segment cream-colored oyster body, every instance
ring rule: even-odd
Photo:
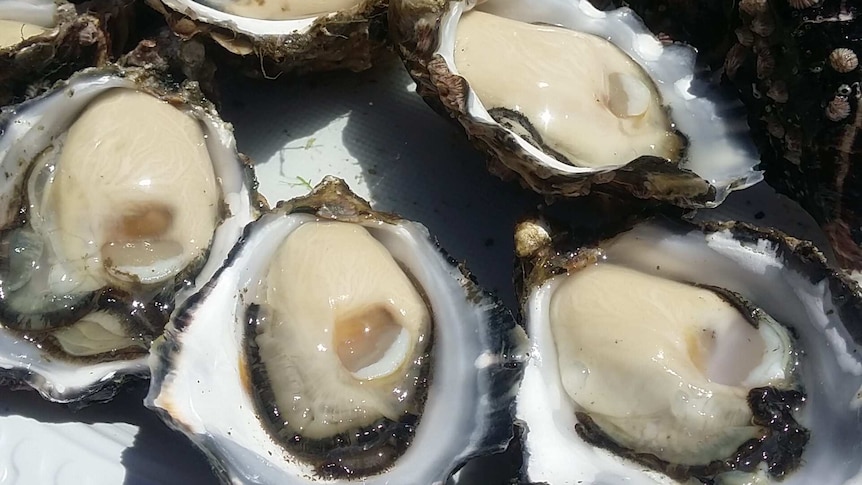
[[[44,33],[47,29],[44,27],[23,22],[11,20],[5,20],[0,17],[0,49],[13,46],[31,37]]]
[[[463,14],[458,24],[454,53],[455,66],[487,109],[510,109],[529,119],[546,147],[562,154],[573,164],[586,167],[620,166],[645,154],[678,161],[683,141],[673,130],[670,119],[662,104],[661,98],[647,73],[619,48],[599,37],[553,26],[528,24],[480,11],[471,11]],[[576,59],[576,62],[562,62],[561,59]]]
[[[282,417],[307,438],[318,439],[370,425],[382,417],[397,420],[409,407],[415,391],[415,373],[410,367],[422,354],[430,336],[431,316],[423,298],[389,252],[360,225],[337,222],[307,223],[288,236],[273,258],[260,304],[271,312],[270,319],[260,325],[257,341]]]

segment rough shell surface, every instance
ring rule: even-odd
[[[672,12],[679,36],[675,40],[691,43],[707,52],[719,45],[718,55],[724,55],[724,73],[748,108],[750,126],[761,153],[767,183],[799,202],[820,224],[829,237],[841,264],[852,270],[862,270],[862,114],[858,110],[862,72],[858,66],[858,56],[862,49],[862,6],[857,2],[842,0],[740,0],[738,12],[730,1],[710,0],[695,2],[682,0],[659,12],[637,2],[628,2],[651,25],[659,25],[664,12]],[[776,26],[773,32],[757,34],[755,25],[772,21]],[[696,35],[698,28],[714,23],[719,24],[709,37]],[[783,83],[787,96],[769,96],[770,91],[779,82]],[[721,12],[709,17],[696,13],[697,9]],[[745,32],[737,37],[735,31]]]
[[[246,75],[254,77],[273,78],[285,73],[303,73],[317,71],[344,70],[361,71],[370,68],[376,57],[383,49],[386,37],[386,2],[382,0],[366,0],[354,8],[319,17],[301,31],[290,30],[277,33],[257,33],[252,29],[239,31],[231,21],[214,21],[175,0],[145,0],[149,5],[164,16],[171,29],[183,39],[204,39],[208,55]],[[261,24],[277,25],[278,21],[262,21]],[[268,26],[266,30],[271,31],[274,27]]]

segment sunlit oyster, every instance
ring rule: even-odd
[[[370,68],[376,52],[382,47],[386,34],[386,0],[146,0],[149,4],[164,15],[172,29],[183,38],[198,36],[210,38],[233,56],[228,56],[230,61],[239,61],[239,68],[248,75],[271,77],[287,72],[300,72],[341,69],[358,71]]]
[[[821,254],[810,244],[740,223],[715,223],[703,227],[664,220],[641,223],[607,240],[579,245],[569,235],[555,232],[541,219],[520,223],[515,237],[522,266],[524,319],[531,342],[531,355],[516,405],[516,418],[523,422],[524,479],[551,484],[646,483],[734,483],[835,484],[856,483],[862,476],[862,455],[844,452],[862,443],[862,356],[862,289],[827,265]]]
[[[172,310],[216,271],[245,226],[255,216],[251,169],[236,152],[231,127],[219,119],[211,105],[201,98],[194,85],[167,86],[147,71],[102,68],[83,71],[44,96],[3,110],[0,114],[0,165],[6,175],[0,187],[0,380],[37,389],[46,398],[58,401],[108,398],[125,375],[146,375],[146,358],[151,341],[160,334]]]
[[[83,7],[79,13],[74,5],[63,0],[0,0],[0,106],[20,101],[50,86],[56,80],[68,78],[76,71],[86,67],[103,65],[110,59],[112,40],[105,27],[105,22],[95,13],[88,12]]]
[[[434,107],[459,121],[479,149],[488,153],[491,170],[504,178],[519,177],[523,184],[543,194],[577,196],[594,190],[631,193],[638,197],[660,199],[684,206],[712,206],[721,202],[729,192],[761,181],[756,151],[749,140],[740,103],[727,99],[705,81],[694,78],[694,50],[680,45],[661,45],[626,8],[604,14],[585,1],[559,2],[544,0],[491,0],[478,3],[472,0],[397,0],[390,3],[390,26],[399,50],[422,95]]]
[[[146,403],[205,451],[227,483],[327,483],[350,479],[366,484],[440,483],[470,457],[505,448],[512,436],[511,409],[513,390],[520,375],[524,335],[502,304],[481,291],[463,269],[439,250],[422,225],[374,211],[339,179],[328,177],[307,196],[286,202],[248,226],[242,239],[216,277],[181,308],[153,348],[151,389]]]

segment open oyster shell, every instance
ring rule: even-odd
[[[520,223],[516,234],[525,325],[531,340],[531,355],[516,405],[516,418],[524,423],[522,479],[551,484],[596,483],[728,483],[851,484],[862,478],[862,457],[848,452],[862,440],[862,393],[862,289],[838,271],[831,269],[813,245],[742,223],[714,223],[701,226],[661,219],[640,223],[607,239],[576,241],[575,233],[554,230],[542,219]]]
[[[744,188],[761,180],[756,152],[747,135],[740,103],[728,99],[694,75],[694,51],[682,45],[663,45],[626,9],[602,13],[586,2],[491,0],[486,2],[431,0],[400,0],[390,3],[390,30],[419,92],[435,109],[458,120],[478,148],[489,154],[490,170],[504,178],[516,177],[533,190],[550,195],[577,196],[596,190],[661,200],[688,207],[716,206],[733,190]]]
[[[47,399],[62,402],[109,399],[126,376],[146,376],[149,343],[160,334],[174,306],[199,288],[219,267],[246,224],[256,216],[258,205],[250,166],[236,151],[231,126],[221,120],[193,84],[180,86],[163,83],[152,71],[108,67],[83,70],[45,95],[0,111],[0,163],[6,176],[0,185],[0,383],[37,389]]]
[[[153,346],[151,389],[145,403],[204,450],[226,483],[343,483],[346,479],[368,484],[441,483],[468,458],[504,449],[512,436],[511,402],[519,376],[525,337],[506,308],[481,290],[460,266],[439,250],[424,227],[391,214],[375,212],[340,180],[329,176],[308,195],[282,203],[250,225],[218,274],[176,313],[163,338]]]
[[[228,54],[225,59],[237,66],[243,73],[257,77],[273,77],[285,72],[302,72],[344,69],[359,71],[370,68],[376,53],[384,44],[386,28],[386,0],[359,0],[324,2],[299,1],[290,3],[278,0],[255,2],[240,0],[147,0],[148,4],[164,15],[173,31],[185,39],[199,36],[209,38]],[[292,8],[302,8],[303,3],[309,5],[310,11],[299,13],[296,19],[292,14]],[[315,13],[314,7],[326,9],[328,5],[334,9],[330,12]],[[272,13],[274,18],[265,18]],[[254,14],[264,18],[253,18]]]

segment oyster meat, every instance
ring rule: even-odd
[[[662,45],[627,8],[601,13],[586,1],[564,2],[497,0],[486,1],[398,0],[390,4],[391,29],[401,55],[417,84],[417,91],[436,109],[458,120],[477,147],[489,154],[490,169],[504,178],[518,177],[524,185],[546,195],[578,196],[597,190],[671,202],[686,207],[710,207],[721,203],[729,192],[750,186],[762,179],[754,146],[748,138],[742,105],[694,74],[694,50],[682,45]]]
[[[7,175],[0,185],[0,291],[0,373],[2,380],[35,388],[47,398],[62,402],[111,397],[116,383],[128,375],[146,375],[149,344],[160,333],[173,308],[216,271],[246,224],[256,216],[251,169],[236,152],[230,126],[220,120],[213,109],[192,86],[176,88],[162,84],[153,72],[135,69],[101,68],[82,71],[46,95],[4,110],[0,116],[0,163]]]
[[[207,454],[225,482],[294,484],[354,480],[369,484],[404,483],[441,483],[471,457],[505,449],[512,436],[511,403],[520,373],[525,336],[503,305],[485,293],[433,243],[424,227],[389,214],[374,212],[366,202],[353,195],[343,181],[328,176],[309,195],[281,204],[248,226],[244,236],[216,277],[180,309],[151,353],[153,376],[146,404],[186,435]]]
[[[273,77],[285,72],[303,72],[340,69],[359,71],[370,68],[377,53],[382,47],[386,36],[386,0],[333,0],[325,1],[301,0],[147,0],[148,4],[163,14],[174,32],[187,39],[197,36],[210,38],[218,46],[215,55],[249,75],[257,77]]]
[[[860,349],[862,332],[862,290],[845,276],[829,268],[818,251],[809,244],[741,223],[711,223],[703,227],[661,219],[639,224],[608,239],[580,245],[542,220],[526,220],[515,234],[522,265],[524,320],[533,347],[516,406],[516,418],[523,423],[523,479],[551,484],[598,483],[730,483],[846,484],[862,478],[862,458],[845,452],[862,441]]]

